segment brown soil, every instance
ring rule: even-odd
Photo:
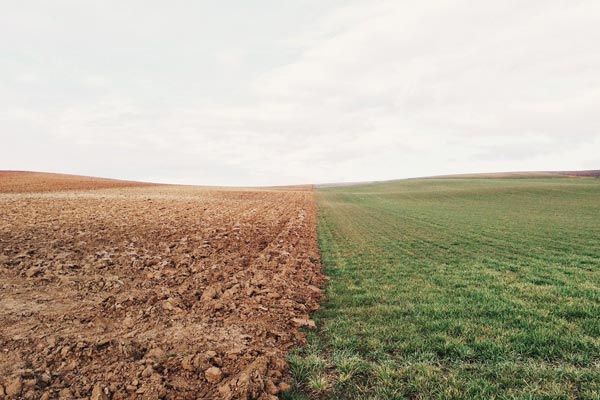
[[[48,173],[20,171],[0,171],[0,193],[44,192],[71,190],[82,190],[125,187],[140,186],[148,186],[153,184],[100,178],[71,175]]]
[[[303,326],[312,324],[307,315],[318,308],[323,280],[316,238],[314,198],[310,190],[224,190],[171,186],[147,186],[83,191],[0,194],[0,396],[11,398],[169,399],[272,398],[287,387],[286,351],[304,341]],[[47,182],[35,187],[49,188]]]

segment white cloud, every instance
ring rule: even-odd
[[[235,184],[242,185],[384,179],[447,173],[504,170],[600,168],[597,153],[600,137],[600,53],[595,49],[600,41],[600,3],[593,1],[404,1],[321,1],[305,0],[291,3],[265,1],[250,7],[245,3],[178,2],[174,7],[144,2],[96,4],[95,8],[59,1],[49,8],[41,2],[24,1],[0,14],[0,35],[14,39],[0,44],[3,57],[0,61],[0,129],[4,145],[0,150],[0,168],[51,170],[126,178],[206,184]]]

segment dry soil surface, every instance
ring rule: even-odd
[[[321,296],[322,275],[316,238],[315,205],[310,188],[297,187],[286,190],[227,190],[171,186],[118,187],[98,190],[92,181],[91,190],[50,191],[47,184],[37,183],[43,192],[31,193],[31,185],[23,184],[24,193],[17,193],[13,175],[10,188],[0,195],[0,398],[50,399],[59,398],[122,399],[272,398],[287,388],[286,351],[305,340],[302,327],[310,327],[309,313],[317,309]],[[0,193],[5,180],[0,176]]]
[[[108,188],[130,187],[151,186],[154,184],[92,177],[61,174],[21,171],[0,171],[0,193],[46,192],[62,191],[67,190],[84,190]]]

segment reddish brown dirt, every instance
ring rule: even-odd
[[[290,348],[305,340],[297,325],[308,324],[308,313],[317,309],[322,296],[318,287],[323,282],[316,239],[314,199],[309,190],[221,190],[171,186],[149,186],[85,191],[0,194],[0,372],[0,394],[9,393],[8,398],[173,399],[275,398],[288,379],[285,355]]]
[[[0,171],[0,193],[44,192],[71,190],[80,190],[144,186],[153,185],[148,183],[89,177],[71,175],[48,173],[20,171]]]

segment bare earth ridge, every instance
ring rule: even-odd
[[[243,190],[138,184],[85,178],[83,182],[71,177],[49,181],[26,174],[0,173],[0,258],[0,397],[42,399],[66,398],[121,399],[272,398],[288,386],[286,351],[305,340],[301,327],[310,326],[309,313],[317,309],[322,296],[319,287],[323,282],[316,235],[316,210],[311,187],[294,187],[283,190]]]
[[[154,184],[92,177],[61,174],[21,171],[0,171],[0,193],[46,192],[70,190],[83,190],[126,187],[152,186]]]

